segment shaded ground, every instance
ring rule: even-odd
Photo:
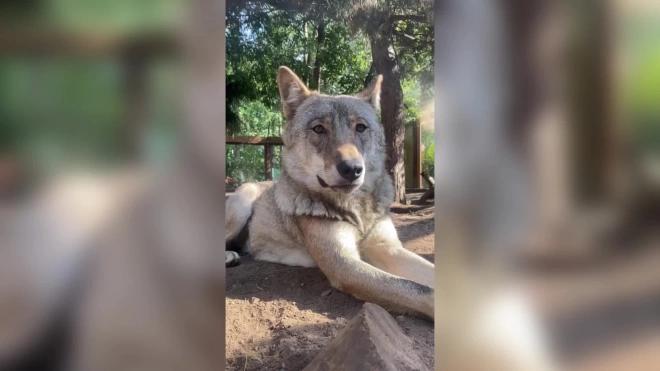
[[[626,246],[619,255],[600,259],[580,265],[572,265],[541,270],[537,267],[536,271],[530,274],[530,281],[535,289],[536,299],[543,316],[547,321],[557,350],[565,361],[568,369],[572,371],[613,370],[622,371],[629,370],[648,371],[660,369],[660,243],[660,239],[652,238],[637,246]]]
[[[332,288],[327,280],[317,268],[296,268],[275,264],[254,261],[245,256],[242,265],[227,270],[227,292],[226,339],[227,370],[302,370],[353,316],[359,312],[363,303]],[[401,205],[401,213],[394,216],[399,235],[405,247],[433,261],[434,254],[433,217],[433,208],[422,209],[409,205]],[[415,341],[415,347],[426,364],[433,369],[433,326],[431,322],[404,316],[396,316],[397,321],[408,335]]]

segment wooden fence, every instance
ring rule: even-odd
[[[275,146],[283,146],[282,137],[245,137],[235,136],[233,137],[226,137],[226,145],[249,145],[264,146],[264,170],[265,180],[273,180],[273,175],[272,175]]]

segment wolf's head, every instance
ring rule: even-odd
[[[352,193],[366,183],[372,183],[383,170],[385,157],[384,131],[377,119],[376,111],[379,106],[379,96],[382,77],[378,76],[370,86],[354,96],[329,96],[309,91],[302,81],[287,67],[280,67],[278,73],[278,85],[286,122],[283,138],[282,166],[289,176],[309,189],[321,193]]]

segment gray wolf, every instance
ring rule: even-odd
[[[294,266],[319,267],[334,287],[365,301],[376,303],[397,311],[416,314],[428,318],[434,318],[434,264],[405,249],[399,240],[389,212],[393,197],[393,183],[385,168],[384,130],[377,118],[382,76],[378,76],[370,86],[354,96],[330,96],[308,90],[302,81],[287,67],[280,67],[277,79],[286,124],[283,132],[282,171],[277,182],[248,183],[243,185],[226,201],[226,241],[228,249],[226,256],[227,267],[236,263],[236,250],[244,249],[258,260]]]

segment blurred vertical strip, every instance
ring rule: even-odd
[[[182,133],[186,151],[197,160],[206,170],[211,178],[224,186],[225,162],[225,9],[225,1],[203,0],[189,1],[189,9],[187,21],[184,31],[185,85],[185,128]],[[224,189],[220,189],[220,193],[224,195]]]
[[[13,0],[0,2],[0,371],[100,370],[218,370],[224,368],[224,261],[225,95],[225,2],[220,0],[110,1]]]
[[[210,264],[216,266],[210,271],[217,271],[221,275],[216,294],[222,305],[218,306],[221,326],[210,340],[210,344],[216,349],[218,353],[211,353],[215,358],[211,364],[219,369],[225,369],[225,329],[226,317],[224,301],[225,297],[225,265],[221,263],[224,259],[225,221],[225,176],[226,170],[225,157],[226,97],[225,80],[226,62],[225,17],[226,5],[224,0],[194,0],[188,2],[188,10],[186,24],[183,29],[184,75],[184,125],[181,132],[183,157],[186,165],[192,170],[190,176],[197,177],[195,187],[189,190],[193,192],[205,192],[198,198],[207,200],[203,212],[199,216],[198,223],[205,223],[205,228],[197,230],[208,235],[199,239],[206,245],[201,248],[209,254]]]
[[[660,84],[660,7],[658,1],[634,0],[580,0],[558,1],[536,0],[445,0],[436,2],[436,216],[436,360],[438,369],[537,370],[561,366],[569,370],[656,370],[659,363],[660,316],[658,294],[660,254]]]
[[[535,83],[533,63],[529,58],[534,38],[532,30],[538,23],[533,14],[542,10],[541,2],[527,1],[444,0],[436,3],[436,111],[435,151],[436,223],[436,370],[554,371],[556,366],[538,316],[514,271],[516,259],[532,226],[532,183],[526,143],[540,89]]]

